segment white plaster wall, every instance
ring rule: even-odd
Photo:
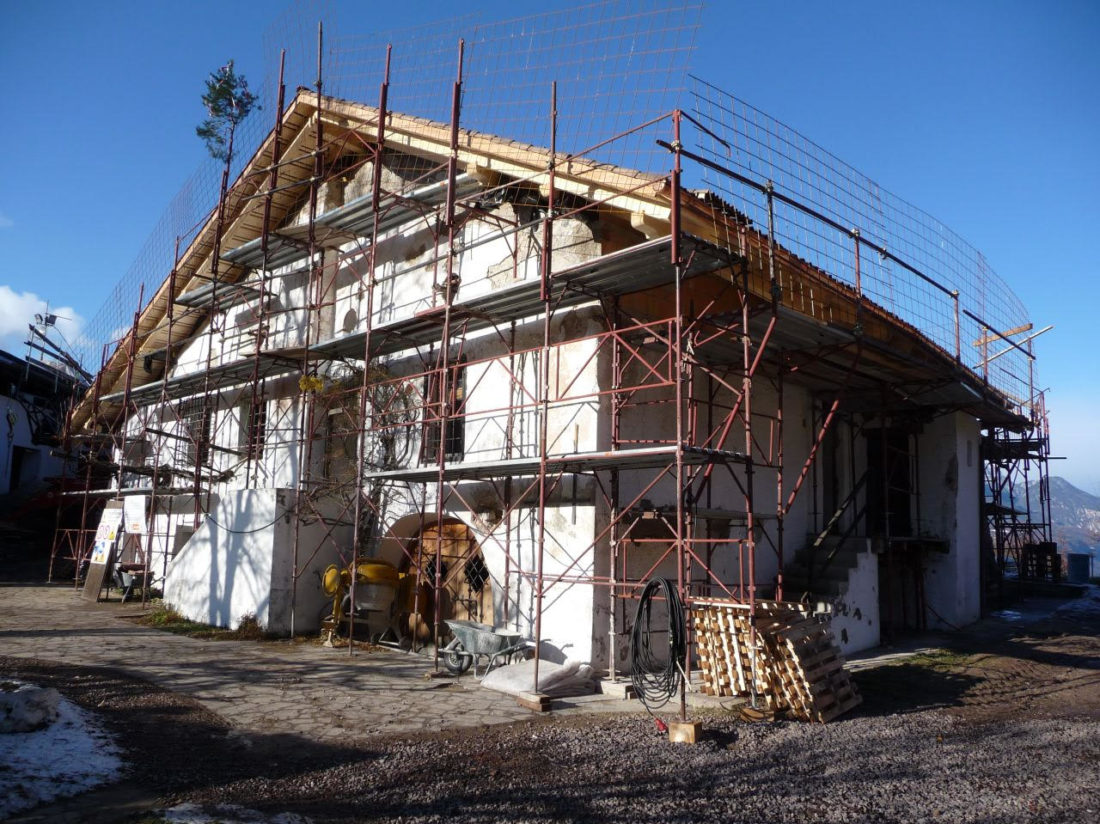
[[[154,588],[163,589],[168,566],[175,554],[177,532],[182,529],[190,530],[194,523],[194,497],[190,495],[162,496],[156,497],[151,532],[147,529],[142,538],[142,551],[149,554],[149,569],[152,574]],[[146,500],[146,511],[148,515],[148,496],[144,496]],[[210,506],[216,500],[216,496],[212,496]]]
[[[325,602],[316,573],[337,560],[340,547],[350,545],[350,532],[345,528],[332,533],[321,521],[301,525],[298,537],[298,582],[294,584],[294,493],[288,490],[268,489],[232,490],[211,506],[211,518],[206,518],[178,555],[169,563],[163,598],[191,620],[226,627],[235,627],[245,615],[254,614],[261,626],[274,633],[290,633],[293,610],[293,628],[297,632],[319,629],[320,611]]]
[[[477,509],[499,507],[499,497],[485,484],[467,483],[460,485],[460,496],[451,497],[442,517],[458,519],[469,526],[478,543],[489,574],[494,595],[494,625],[512,628],[527,638],[534,639],[538,595],[532,579],[538,567],[538,538],[537,509],[526,503],[514,508],[501,523],[494,525]],[[544,539],[543,574],[547,583],[560,574],[583,580],[594,573],[596,553],[592,546],[596,528],[591,489],[580,489],[574,494],[568,482],[563,493],[556,495],[546,509],[546,534]],[[545,588],[542,619],[542,651],[547,660],[560,661],[570,658],[584,661],[599,660],[603,648],[595,649],[593,633],[595,588],[589,583],[561,581]],[[403,550],[418,533],[422,523],[434,524],[439,518],[431,509],[421,517],[418,496],[391,494],[387,501],[390,530],[378,544],[377,555],[400,567],[408,560]],[[519,478],[515,487],[517,497],[530,480]],[[434,505],[434,491],[429,490],[428,497]],[[470,502],[474,512],[461,502]]]
[[[560,662],[567,658],[589,662],[600,656],[593,646],[594,586],[588,582],[553,581],[557,576],[584,579],[593,574],[595,554],[591,546],[595,530],[595,509],[590,503],[557,503],[547,507],[543,562],[544,589],[541,626],[542,654],[546,659]],[[483,529],[473,529],[479,538],[482,552],[493,579],[496,624],[509,626],[529,638],[534,638],[538,596],[532,576],[538,566],[538,534],[537,511],[529,506],[513,511],[511,529],[503,525],[487,536]],[[505,551],[506,543],[513,560],[508,564]],[[506,564],[510,565],[505,590]]]
[[[964,626],[980,618],[980,483],[977,463],[980,428],[976,420],[962,413],[954,413],[937,418],[925,428],[918,441],[920,472],[921,513],[922,525],[930,534],[948,540],[949,552],[945,555],[929,553],[925,575],[928,627],[944,629]]]
[[[188,619],[221,627],[235,627],[246,614],[254,614],[261,625],[268,626],[272,583],[272,565],[275,542],[275,523],[280,513],[275,489],[231,491],[210,508],[213,519],[205,519],[185,546],[170,563],[164,589],[164,599]]]
[[[848,654],[872,648],[879,644],[881,632],[879,602],[879,559],[863,541],[863,550],[858,554],[856,567],[851,568],[846,586],[842,586],[840,595],[833,598],[829,605],[831,613],[831,629],[843,653]]]
[[[172,377],[201,373],[208,365],[215,366],[231,363],[250,357],[255,353],[256,333],[260,310],[256,299],[224,310],[219,317],[213,334],[208,323],[204,323],[175,355],[170,371]],[[265,341],[265,349],[295,348],[304,344],[308,315],[308,297],[307,274],[301,261],[276,271],[266,278],[265,299],[267,331]],[[258,276],[254,274],[245,280],[258,289]]]
[[[778,570],[776,511],[780,501],[777,470],[773,467],[778,458],[777,391],[762,374],[754,379],[752,405],[753,457],[760,463],[754,467],[753,482],[754,509],[757,516],[755,581],[758,586],[771,586]],[[781,501],[785,505],[798,481],[800,468],[808,456],[814,435],[811,429],[811,397],[802,387],[788,383],[783,394],[783,448],[785,469]],[[675,410],[670,389],[652,389],[638,394],[637,399],[670,401],[627,407],[622,417],[621,437],[625,440],[669,440],[675,436]],[[734,463],[731,472],[723,467],[713,472],[708,496],[699,501],[699,507],[745,512],[745,467]],[[789,559],[805,545],[813,510],[811,480],[807,477],[784,520],[783,556]],[[714,399],[714,413],[708,421],[704,410],[709,394],[704,376],[699,376],[694,390],[696,398],[701,400],[699,430],[705,432],[720,428],[727,411],[736,401],[731,391],[719,387]],[[732,540],[728,545],[716,547],[711,567],[715,574],[728,584],[740,584],[742,557],[738,544]],[[641,493],[656,475],[656,470],[631,470],[620,473],[620,498],[624,505]],[[675,480],[669,475],[644,494],[644,499],[657,506],[675,505]],[[746,451],[744,425],[738,418],[724,447],[740,454]],[[730,539],[745,537],[744,519],[730,524]],[[640,559],[638,573],[648,569]],[[636,370],[629,380],[640,380]],[[743,565],[747,584],[747,558]]]
[[[321,574],[329,564],[346,565],[351,561],[352,531],[350,525],[330,525],[317,516],[323,516],[330,521],[340,519],[340,503],[333,501],[316,501],[296,528],[291,512],[296,504],[296,493],[291,490],[278,490],[276,495],[278,511],[285,513],[275,524],[274,544],[268,629],[279,634],[311,632],[319,630],[321,613],[332,601],[323,594],[320,584]],[[296,584],[293,573],[296,565],[299,570]],[[297,552],[293,549],[297,539]]]
[[[375,256],[376,290],[371,308],[374,328],[405,319],[441,305],[433,286],[446,280],[445,244],[437,245],[434,234],[417,219],[379,239]],[[519,231],[518,237],[512,228],[493,219],[476,219],[465,224],[457,236],[453,272],[459,279],[458,301],[470,300],[539,276],[541,256],[541,225]],[[368,256],[354,253],[353,244],[344,249],[352,254],[340,264],[341,270],[334,283],[334,335],[339,336],[366,328],[367,294],[363,286],[369,264]],[[600,255],[600,247],[593,228],[581,220],[560,220],[554,226],[554,253],[552,270],[556,272]],[[506,221],[530,221],[532,211],[503,204],[494,209],[497,216]]]

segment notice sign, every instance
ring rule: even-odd
[[[82,597],[88,600],[98,600],[99,595],[108,574],[114,548],[121,532],[123,520],[123,510],[119,502],[108,502],[103,512],[98,526],[82,593]]]
[[[105,541],[99,541],[97,540],[94,545],[90,561],[90,565],[107,565],[110,556],[111,544]]]
[[[102,513],[95,537],[96,542],[105,541],[113,542],[117,540],[123,520],[123,510],[114,502],[108,502],[107,506]]]

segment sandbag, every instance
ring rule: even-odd
[[[482,679],[480,686],[507,694],[538,693],[557,698],[585,695],[596,692],[592,668],[587,663],[568,660],[563,664],[552,663],[544,660],[539,662],[539,676],[537,688],[534,682],[535,660],[529,660],[494,669]]]

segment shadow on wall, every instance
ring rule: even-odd
[[[252,492],[232,493],[217,503],[173,560],[168,571],[165,598],[188,619],[220,627],[233,627],[245,614],[254,613],[262,626],[266,626],[271,594],[271,574],[274,540],[274,510],[267,502],[275,502],[274,494],[259,496]]]

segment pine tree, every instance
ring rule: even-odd
[[[205,143],[208,150],[213,157],[227,163],[232,160],[233,142],[236,128],[247,116],[253,107],[260,108],[256,102],[257,97],[249,91],[246,78],[234,71],[234,61],[230,60],[216,72],[212,73],[206,81],[206,91],[201,98],[209,117],[196,128],[196,133]]]

